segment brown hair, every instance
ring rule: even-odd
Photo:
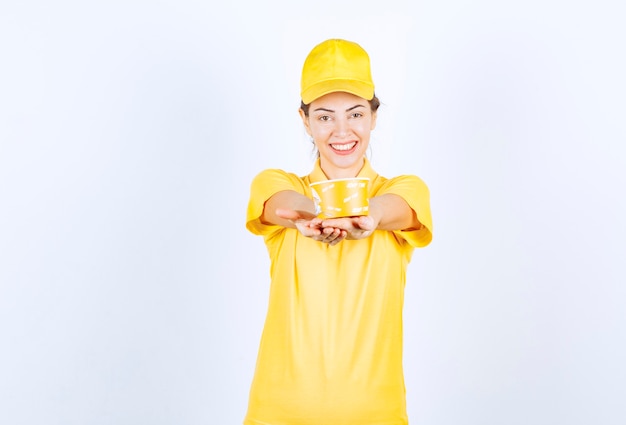
[[[370,105],[371,110],[373,113],[377,112],[378,108],[379,108],[381,103],[380,101],[374,93],[374,95],[372,99],[368,101]],[[304,113],[304,114],[307,118],[309,116],[309,112],[310,104],[305,104],[301,99],[301,103],[300,107]]]

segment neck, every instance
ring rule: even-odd
[[[320,160],[320,167],[328,179],[333,179],[350,178],[357,177],[359,173],[363,167],[365,163],[365,158],[361,158],[363,159],[351,166],[344,168],[333,166],[329,166],[322,160]]]

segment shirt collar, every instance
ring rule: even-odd
[[[312,171],[308,176],[311,183],[315,182],[328,180],[328,178],[325,174],[321,168],[320,163],[320,159],[318,158],[315,163],[314,167]],[[363,166],[356,177],[364,177],[369,178],[371,182],[376,178],[377,174],[371,166],[370,162],[367,157],[365,157]]]

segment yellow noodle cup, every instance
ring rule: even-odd
[[[369,182],[369,178],[344,178],[315,182],[310,184],[317,215],[323,218],[332,218],[368,215],[369,211],[369,202],[368,198]]]

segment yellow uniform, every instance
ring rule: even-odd
[[[422,247],[430,244],[432,225],[428,188],[418,177],[409,175],[388,179],[378,175],[367,160],[358,177],[370,178],[370,197],[390,193],[402,196],[416,213],[424,228],[417,231],[375,231],[370,237],[360,240],[345,240],[333,246],[304,237],[297,230],[261,223],[260,219],[265,201],[281,190],[294,190],[311,198],[309,183],[327,179],[318,163],[310,175],[301,177],[279,170],[264,170],[253,180],[247,214],[247,227],[252,233],[263,236],[271,259],[271,284],[268,311],[261,341],[254,378],[252,383],[245,425],[400,425],[407,424],[405,389],[402,365],[402,315],[406,268],[415,247]]]

